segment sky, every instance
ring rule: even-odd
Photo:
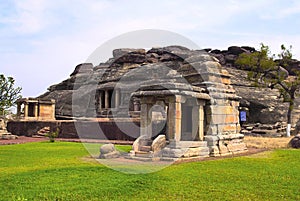
[[[281,44],[292,45],[292,52],[295,59],[300,59],[300,37],[299,33],[300,21],[300,1],[294,0],[254,0],[250,1],[238,0],[157,0],[145,1],[135,0],[11,0],[0,0],[0,74],[15,77],[16,85],[22,87],[22,96],[27,97],[35,97],[46,92],[49,86],[60,82],[68,78],[77,64],[84,63],[94,50],[111,39],[128,32],[146,29],[154,29],[165,30],[177,33],[193,41],[201,48],[225,49],[233,45],[245,45],[259,48],[260,42],[270,46],[273,53],[278,53]]]

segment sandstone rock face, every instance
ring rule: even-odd
[[[293,148],[300,148],[300,134],[297,135],[291,139],[291,142],[290,140],[289,145]]]
[[[153,48],[147,51],[143,49],[117,49],[113,51],[113,58],[94,67],[90,64],[79,64],[69,78],[58,84],[49,87],[47,92],[39,97],[49,99],[55,99],[56,103],[56,116],[63,118],[75,116],[88,116],[94,103],[92,101],[90,106],[75,105],[72,101],[72,96],[73,92],[79,92],[81,95],[79,102],[87,101],[93,98],[90,94],[93,92],[95,84],[101,87],[113,87],[115,82],[122,78],[125,74],[133,69],[137,69],[141,66],[149,66],[158,69],[164,66],[170,67],[176,72],[178,72],[184,76],[190,75],[186,77],[187,81],[194,84],[208,78],[209,74],[203,74],[202,77],[196,76],[192,76],[193,73],[185,62],[193,63],[193,56],[196,61],[200,55],[205,59],[199,52],[206,52],[218,59],[223,69],[227,70],[231,77],[231,84],[236,91],[237,95],[241,97],[240,106],[250,108],[247,117],[247,123],[257,123],[272,124],[282,121],[286,121],[286,117],[288,105],[287,103],[282,103],[282,99],[278,98],[279,94],[278,91],[265,88],[255,88],[247,79],[247,69],[240,69],[235,65],[235,61],[241,53],[249,53],[257,51],[254,48],[245,46],[232,46],[225,50],[213,50],[209,49],[191,51],[184,47],[176,46],[171,46],[160,48]],[[293,69],[300,69],[300,62],[296,60],[292,60],[290,66],[283,70],[286,74],[293,75]],[[300,108],[298,106],[300,102],[297,98],[295,109],[293,113],[293,125],[300,119]],[[144,75],[147,79],[147,74],[135,75],[141,79]],[[72,102],[75,110],[78,114],[72,113]],[[156,72],[160,73],[173,74],[170,72]],[[127,78],[130,79],[135,79],[134,75]],[[207,56],[207,60],[211,60],[211,57]],[[184,61],[187,57],[189,61]],[[204,70],[209,71],[209,69]]]
[[[274,89],[253,87],[252,83],[247,80],[247,72],[245,71],[230,67],[223,67],[232,75],[231,80],[231,84],[234,88],[238,96],[242,97],[240,102],[240,106],[249,108],[247,123],[254,123],[273,124],[277,122],[286,121],[287,110],[288,108],[288,103],[283,103],[283,100],[279,96],[279,92]]]
[[[240,47],[236,46],[232,46],[225,50],[212,50],[208,53],[215,56],[226,70],[230,73],[231,77],[231,84],[234,88],[238,96],[242,97],[240,104],[241,107],[246,107],[250,110],[247,115],[247,123],[253,123],[274,124],[277,122],[283,122],[287,120],[287,115],[288,103],[283,103],[282,98],[279,98],[279,91],[263,87],[261,88],[253,87],[253,85],[247,78],[247,74],[249,69],[242,69],[238,66],[235,65],[235,61],[241,53],[252,53],[256,51],[255,48],[251,47],[244,46]],[[289,66],[285,67],[285,70],[282,66],[280,69],[286,76],[291,75],[295,75],[294,69],[300,69],[300,61],[292,60]],[[299,108],[300,102],[299,98],[297,98],[294,110],[292,116],[292,125],[294,126],[300,118],[300,112]],[[277,60],[280,66],[280,60]]]

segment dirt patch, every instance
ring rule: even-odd
[[[23,136],[19,136],[18,139],[8,140],[0,140],[0,145],[7,145],[18,144],[22,144],[32,142],[37,142],[46,141],[49,139],[47,138],[36,138]]]
[[[245,136],[244,140],[248,148],[264,149],[268,149],[268,150],[272,149],[289,148],[288,144],[289,142],[293,137],[282,137],[278,138],[264,137],[259,137]]]

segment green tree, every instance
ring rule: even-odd
[[[2,74],[0,74],[0,115],[4,115],[7,110],[8,109],[13,106],[15,105],[17,99],[21,98],[20,91],[21,93],[21,89],[20,87],[16,87],[14,86],[15,82],[14,78],[10,77],[7,77],[7,78]]]
[[[290,136],[291,122],[291,118],[296,96],[299,91],[300,85],[300,70],[294,70],[295,75],[291,76],[286,69],[292,61],[291,45],[288,49],[283,45],[281,45],[281,51],[278,55],[279,60],[275,60],[275,55],[271,53],[268,46],[261,44],[260,50],[252,53],[244,53],[240,55],[236,61],[236,65],[249,69],[248,74],[248,79],[254,82],[255,86],[259,87],[263,85],[272,89],[277,88],[280,93],[280,97],[282,97],[284,102],[288,102],[289,104],[287,115],[287,136]]]

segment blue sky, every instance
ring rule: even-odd
[[[23,88],[22,95],[34,97],[46,92],[46,88],[67,78],[77,64],[84,62],[96,48],[110,39],[124,33],[142,29],[160,29],[175,32],[184,36],[197,43],[199,47],[224,49],[232,45],[246,45],[258,47],[261,42],[270,46],[272,51],[276,53],[282,43],[293,46],[293,53],[295,58],[300,59],[300,37],[299,33],[300,21],[300,1],[292,0],[254,0],[250,1],[226,0],[174,0],[170,1],[164,0],[141,1],[129,0],[113,0],[109,1],[99,0],[0,0],[0,73],[15,77],[17,85]]]

